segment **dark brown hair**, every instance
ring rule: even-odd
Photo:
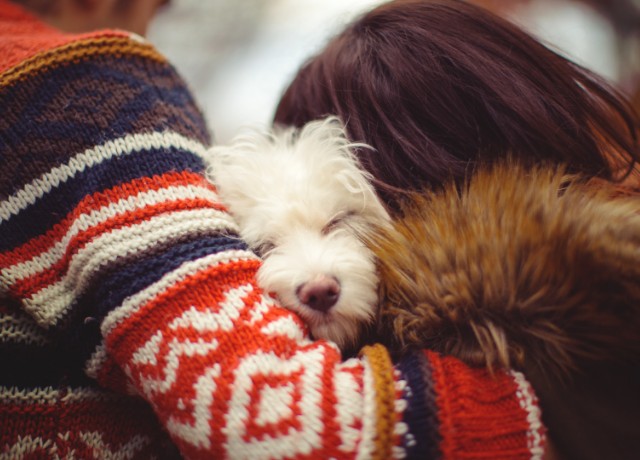
[[[598,76],[552,51],[513,24],[478,7],[458,0],[404,0],[385,4],[364,15],[331,41],[324,50],[303,66],[281,99],[274,120],[277,124],[300,126],[311,120],[331,114],[339,116],[346,124],[350,139],[371,144],[376,150],[361,149],[358,153],[361,162],[375,177],[378,190],[386,202],[394,201],[399,191],[441,186],[448,179],[463,180],[478,161],[484,163],[511,156],[531,165],[545,162],[566,163],[569,171],[614,180],[630,172],[639,156],[636,139],[638,120],[625,99]]]

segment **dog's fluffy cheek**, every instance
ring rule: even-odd
[[[262,264],[258,272],[257,277],[258,283],[263,290],[271,293],[275,293],[281,303],[286,307],[300,313],[297,308],[291,308],[298,304],[295,287],[302,282],[303,278],[302,274],[291,268],[292,266],[285,263],[283,259],[279,257],[268,257]]]
[[[339,317],[345,321],[354,321],[368,323],[372,321],[375,316],[378,303],[377,287],[378,281],[374,265],[365,269],[360,267],[360,272],[355,276],[356,267],[352,273],[353,279],[346,280],[343,284],[342,292],[339,301],[332,310],[332,316]]]

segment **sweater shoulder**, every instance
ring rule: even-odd
[[[135,34],[120,30],[101,30],[88,33],[76,34],[62,32],[46,24],[30,13],[4,0],[0,0],[0,48],[4,51],[0,57],[0,87],[5,86],[24,76],[57,66],[100,55],[141,55],[157,61],[166,62],[165,58],[145,39]]]

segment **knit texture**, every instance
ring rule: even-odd
[[[519,375],[499,374],[496,379],[434,354],[409,354],[394,365],[383,346],[365,348],[359,357],[344,361],[334,344],[310,341],[300,319],[280,307],[254,283],[260,262],[236,236],[236,225],[218,201],[215,188],[204,179],[202,155],[210,141],[202,114],[174,69],[144,39],[114,30],[73,36],[55,31],[5,0],[0,0],[0,162],[0,427],[0,458],[177,458],[176,446],[183,458],[399,458],[429,453],[429,458],[455,458],[460,455],[519,458],[539,458],[542,432],[534,398]]]

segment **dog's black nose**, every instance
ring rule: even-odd
[[[340,284],[336,278],[323,275],[320,275],[301,285],[297,288],[296,293],[300,302],[308,306],[312,309],[322,312],[326,312],[337,303],[340,296]]]

